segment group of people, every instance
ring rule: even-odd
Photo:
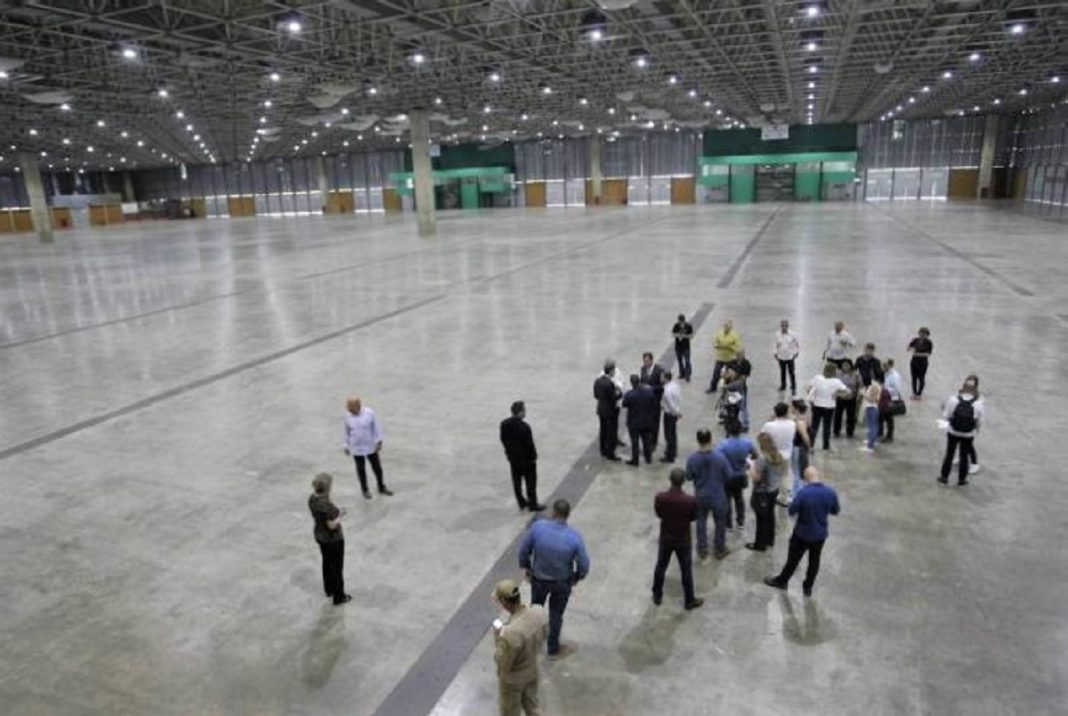
[[[671,469],[668,489],[654,496],[654,512],[660,522],[659,547],[652,583],[652,600],[658,607],[662,602],[666,572],[673,555],[680,567],[684,608],[691,611],[704,605],[694,588],[692,523],[696,524],[696,551],[701,562],[727,557],[726,532],[745,529],[747,488],[755,527],[746,549],[762,553],[775,545],[777,505],[795,519],[784,567],[763,581],[772,588],[785,589],[806,553],[809,559],[802,591],[811,596],[828,530],[828,516],[840,514],[839,497],[808,458],[813,449],[831,450],[831,436],[853,438],[859,420],[867,431],[861,450],[872,454],[877,443],[894,441],[894,417],[906,413],[901,377],[891,359],[880,361],[871,342],[854,358],[857,343],[840,320],[826,339],[821,357],[825,368],[807,384],[804,400],[797,397],[796,366],[802,343],[784,319],[774,337],[773,356],[778,364],[780,398],[772,418],[749,438],[749,380],[753,372],[740,335],[728,319],[713,336],[714,362],[708,393],[718,393],[721,382],[732,409],[720,415],[724,437],[716,444],[708,427],[696,431],[697,450],[687,457],[684,468]],[[532,605],[523,606],[518,583],[509,579],[498,584],[493,597],[508,619],[493,624],[502,714],[537,713],[537,653],[545,641],[550,659],[566,655],[572,648],[560,639],[564,614],[574,586],[589,574],[590,560],[581,534],[567,524],[572,506],[564,499],[553,502],[551,518],[534,520],[519,544],[518,565],[531,583]],[[643,353],[640,368],[626,380],[613,359],[606,361],[592,388],[599,422],[599,451],[605,460],[618,461],[620,414],[625,408],[630,450],[628,465],[650,464],[663,432],[663,463],[674,463],[678,456],[677,426],[682,414],[682,392],[678,380],[691,381],[693,326],[681,314],[672,329],[679,377],[655,362],[652,352]],[[947,432],[947,445],[938,482],[946,484],[955,463],[960,486],[979,469],[974,440],[985,412],[976,376],[972,374],[942,408],[940,424]],[[315,523],[314,534],[321,550],[324,592],[338,605],[351,601],[343,582],[344,540],[341,523],[346,512],[330,501],[331,474],[316,475],[308,505]],[[519,509],[539,513],[547,508],[537,498],[537,452],[523,401],[516,401],[500,427],[500,440],[510,467],[515,499]],[[370,463],[379,494],[390,497],[381,466],[382,430],[376,414],[355,397],[346,402],[344,451],[353,458],[364,498],[372,499],[365,468]],[[922,399],[933,344],[925,327],[909,343],[912,400]],[[711,515],[714,529],[710,546],[707,523]],[[685,491],[685,482],[694,483],[692,496]]]

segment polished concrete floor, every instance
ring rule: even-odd
[[[587,539],[594,568],[572,597],[563,637],[579,646],[574,657],[545,666],[542,691],[546,714],[1062,714],[1068,699],[1068,494],[1056,485],[1067,420],[1059,390],[1068,343],[1067,226],[971,203],[640,208],[443,214],[436,241],[418,241],[411,220],[362,217],[153,223],[59,235],[51,246],[20,235],[0,238],[0,476],[0,713],[17,714],[388,714],[416,691],[438,716],[495,712],[491,641],[458,618],[490,596],[474,591],[527,521],[515,509],[496,427],[512,400],[525,399],[538,443],[543,495],[586,473],[588,487],[571,520]],[[816,458],[843,499],[813,600],[768,589],[760,583],[785,557],[785,524],[773,555],[738,551],[696,571],[705,608],[685,614],[674,566],[662,608],[648,600],[656,537],[651,496],[666,484],[666,467],[589,466],[588,449],[597,436],[590,385],[606,355],[633,370],[643,349],[662,354],[676,313],[712,309],[697,335],[695,383],[684,387],[683,453],[693,449],[693,430],[714,420],[704,392],[711,331],[730,316],[751,350],[755,423],[775,400],[771,339],[780,317],[791,317],[803,341],[802,378],[817,370],[819,345],[835,318],[906,365],[905,344],[919,324],[931,326],[935,349],[927,398],[900,421],[897,443],[868,458],[843,439],[838,452]],[[934,425],[939,403],[971,371],[980,373],[990,415],[978,444],[983,470],[965,490],[935,485],[943,438]],[[355,602],[338,610],[323,600],[306,501],[311,475],[323,469],[337,475],[335,501],[348,506],[346,575]],[[384,464],[395,498],[364,501],[340,445],[344,398],[354,392],[377,410],[386,428]],[[472,645],[412,669],[447,627]]]

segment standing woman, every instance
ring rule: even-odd
[[[879,380],[873,377],[870,385],[862,390],[862,408],[866,429],[866,440],[864,445],[859,449],[863,452],[874,453],[875,444],[878,437],[880,422],[880,400],[883,388]]]
[[[382,448],[383,435],[376,415],[371,408],[362,406],[360,397],[352,397],[347,400],[347,413],[344,419],[345,440],[344,451],[354,459],[363,494],[366,499],[371,499],[372,495],[368,488],[365,462],[369,462],[375,475],[379,493],[388,496],[394,495],[385,485],[379,454]]]
[[[886,397],[880,404],[880,424],[879,435],[883,438],[881,442],[888,443],[893,442],[895,425],[894,420],[896,404],[903,410],[901,377],[894,365],[893,359],[887,359],[883,364],[883,387]]]
[[[312,480],[313,494],[309,497],[308,505],[314,521],[314,537],[319,546],[322,558],[322,571],[324,590],[327,596],[332,598],[335,606],[351,601],[351,596],[345,593],[343,573],[344,553],[344,538],[340,520],[345,514],[345,510],[337,507],[330,499],[332,476],[327,473],[320,473]]]
[[[756,525],[754,541],[744,545],[748,550],[763,551],[774,545],[775,529],[775,507],[782,482],[789,468],[789,464],[782,456],[770,435],[760,432],[758,439],[760,455],[749,469],[749,476],[753,483],[753,489],[751,497],[751,506],[754,512]]]
[[[933,344],[929,338],[930,332],[928,328],[922,326],[918,332],[918,336],[912,339],[908,345],[907,350],[911,351],[910,370],[912,394],[911,399],[916,400],[921,399],[925,384],[925,379],[928,368],[929,357],[933,351]]]
[[[822,427],[822,438],[823,450],[830,451],[830,438],[837,397],[848,397],[849,391],[845,384],[837,378],[837,366],[829,361],[824,364],[824,369],[822,375],[818,375],[812,380],[808,393],[808,397],[812,411],[812,437],[814,441]],[[811,449],[816,449],[814,443]]]

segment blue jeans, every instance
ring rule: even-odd
[[[559,650],[563,617],[572,589],[571,581],[546,581],[535,578],[532,581],[532,596],[531,600],[533,604],[544,605],[548,599],[549,625],[549,631],[547,643],[547,652],[551,655],[556,654]]]
[[[796,495],[803,485],[803,473],[807,466],[807,455],[803,455],[804,448],[795,445],[792,449],[791,456],[791,468],[793,475],[793,479],[791,496]]]
[[[699,501],[696,522],[697,544],[699,555],[705,555],[708,551],[707,519],[709,514],[712,514],[714,522],[714,537],[713,544],[716,554],[725,551],[727,509],[726,500],[721,504]]]
[[[867,435],[867,447],[873,450],[878,437],[880,417],[878,408],[874,406],[870,406],[865,409],[865,416]]]
[[[742,428],[743,432],[748,432],[749,428],[748,396],[748,391],[746,389],[741,392],[742,398],[739,411],[739,422]]]

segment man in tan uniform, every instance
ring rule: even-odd
[[[494,591],[495,602],[510,615],[505,623],[495,620],[493,627],[495,643],[495,660],[497,665],[499,685],[499,704],[501,716],[541,716],[538,699],[538,681],[539,677],[537,660],[547,634],[548,620],[544,607],[536,605],[526,606],[522,604],[519,585],[511,579],[499,582]]]

